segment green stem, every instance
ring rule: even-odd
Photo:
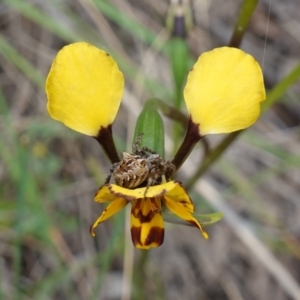
[[[295,68],[270,91],[268,92],[266,100],[262,103],[262,111],[264,112],[270,107],[285,93],[288,88],[300,79],[300,62]]]
[[[183,113],[179,110],[173,107],[168,105],[163,101],[159,99],[154,99],[151,101],[156,101],[156,104],[162,113],[167,117],[179,123],[184,128],[185,128],[188,121],[188,117]]]
[[[182,126],[176,122],[174,122],[173,125],[173,154],[175,153],[177,148],[178,148],[180,141],[180,137],[183,135]],[[175,103],[175,107],[177,111],[180,111],[181,101],[182,101],[182,97],[181,93],[182,89],[176,88]],[[183,126],[186,126],[186,122],[185,125]]]
[[[232,133],[225,137],[221,143],[205,158],[201,166],[200,167],[189,180],[185,183],[185,187],[187,190],[191,189],[194,184],[208,169],[222,154],[228,147],[239,135],[242,131],[238,131]]]
[[[140,256],[138,260],[136,261],[134,269],[134,277],[133,275],[134,283],[134,287],[133,300],[149,299],[147,296],[147,283],[146,268],[149,255],[149,251],[147,250],[144,250],[140,251]]]
[[[229,44],[230,47],[234,47],[239,48],[240,45],[243,37],[245,33],[250,20],[253,13],[257,5],[258,1],[259,0],[244,0],[239,16],[237,21],[230,41]]]
[[[180,112],[182,101],[182,95],[183,85],[185,81],[188,70],[188,66],[189,52],[188,46],[184,37],[173,36],[169,42],[170,46],[170,53],[169,55],[170,59],[173,78],[174,86],[174,99],[173,104],[176,109]],[[174,122],[173,129],[173,148],[177,150],[180,139],[181,133],[182,135],[182,130],[178,124]],[[184,20],[183,15],[178,16],[180,20]],[[180,25],[184,25],[183,23]]]

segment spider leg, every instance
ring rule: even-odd
[[[119,162],[115,163],[114,163],[111,167],[109,171],[109,174],[106,178],[104,184],[108,184],[110,181],[111,177],[114,172],[116,168],[119,164]]]
[[[150,169],[147,181],[147,186],[145,190],[144,197],[146,197],[146,194],[150,186],[152,186],[158,184],[157,180],[162,177],[159,168],[155,168],[157,167],[155,166],[151,168]]]
[[[140,147],[142,140],[142,135],[143,137],[144,133],[139,133],[137,136],[133,145],[132,148],[134,154],[139,154],[140,152],[140,148],[142,147]]]

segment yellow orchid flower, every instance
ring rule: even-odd
[[[204,230],[199,222],[193,217],[194,207],[193,203],[179,181],[169,181],[169,182],[154,186],[132,189],[127,189],[114,184],[106,184],[102,186],[96,194],[95,201],[99,203],[107,202],[111,202],[91,227],[91,234],[95,236],[94,230],[96,226],[106,220],[124,207],[130,202],[132,206],[131,213],[131,234],[133,243],[137,248],[146,249],[159,246],[163,243],[164,235],[164,226],[162,214],[162,206],[166,207],[173,213],[193,226],[198,228],[206,240],[209,236]]]
[[[95,197],[96,202],[111,202],[91,227],[93,237],[95,227],[119,211],[130,202],[132,206],[131,213],[131,234],[134,245],[139,248],[147,249],[161,245],[164,237],[164,227],[162,213],[164,207],[193,226],[198,228],[206,240],[208,236],[202,227],[203,222],[193,216],[194,205],[179,181],[170,181],[172,176],[180,167],[194,146],[204,135],[237,131],[251,126],[259,117],[260,103],[266,98],[261,69],[253,57],[239,49],[224,47],[203,53],[189,73],[184,93],[185,102],[190,116],[186,135],[182,144],[172,161],[163,160],[163,151],[136,146],[133,154],[125,155],[121,161],[115,147],[112,136],[112,124],[118,111],[124,88],[123,76],[113,58],[104,51],[84,42],[69,45],[60,50],[52,64],[46,83],[46,92],[48,100],[47,108],[51,117],[76,131],[93,137],[100,143],[113,165],[105,184],[100,188]],[[148,145],[163,145],[163,130],[155,131],[155,127],[162,123],[153,121],[154,112],[158,114],[154,106],[144,107],[146,116],[140,122],[138,135],[147,133]],[[206,224],[213,223],[222,218],[218,215],[207,215]],[[112,174],[119,185],[109,183]],[[153,132],[160,132],[161,140]]]

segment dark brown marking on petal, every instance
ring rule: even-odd
[[[106,55],[109,56],[110,56],[110,54],[106,52]]]
[[[145,223],[150,223],[154,217],[158,212],[156,212],[150,211],[147,215],[143,215],[141,211],[139,211],[136,217],[137,218],[139,219],[140,223],[144,224]]]
[[[189,210],[190,212],[190,205],[192,205],[192,212],[194,212],[195,208],[193,202],[191,201],[182,200],[178,202],[180,204],[185,208]]]
[[[113,186],[108,186],[110,193],[117,197],[118,198],[122,198],[129,202],[135,199],[135,197],[127,195],[122,194],[124,193],[117,192],[113,190]]]
[[[167,190],[166,189],[162,189],[160,193],[153,195],[155,196],[150,196],[154,198],[159,198],[163,196],[167,193]],[[146,191],[145,192],[145,196],[144,194],[145,198],[147,196],[146,192],[147,194],[147,189],[149,189],[152,187],[147,187]]]
[[[155,246],[157,247],[161,245],[163,243],[164,239],[164,228],[156,227],[156,226],[151,228],[147,237],[144,244],[141,241],[141,227],[133,227],[135,226],[131,227],[131,236],[133,244],[136,246],[138,245],[144,247],[142,246],[147,246],[147,247],[153,244],[157,245]]]
[[[135,218],[138,218],[138,216],[140,212],[140,208],[141,202],[140,200],[135,200],[137,201],[133,202],[132,206],[131,213]]]
[[[133,227],[135,226],[131,227],[131,235],[132,241],[135,246],[137,245],[141,245],[142,247],[140,239],[141,233],[141,227]]]
[[[158,198],[166,194],[167,192],[167,190],[165,189],[163,189],[160,194],[159,194],[154,197],[158,197]]]
[[[183,186],[181,181],[177,180],[174,180],[174,183],[180,185],[182,187]]]
[[[185,220],[188,222],[193,226],[199,228],[198,224],[193,220]]]
[[[151,202],[151,210],[155,213],[159,213],[160,211],[160,205],[158,205],[157,201],[161,201],[160,200],[155,198],[151,198],[150,200]]]
[[[156,226],[151,228],[149,233],[145,242],[145,246],[148,246],[154,243],[158,245],[156,246],[160,246],[163,243],[164,239],[164,228],[158,227]]]
[[[150,210],[148,214],[144,215],[143,214],[141,210],[136,208],[133,208],[132,210],[132,214],[133,214],[135,218],[139,219],[139,221],[141,224],[150,223],[155,216],[157,214],[162,212],[156,208],[155,211]]]
[[[153,196],[150,197],[156,198],[160,198],[166,194],[167,192],[167,190],[166,189],[162,189],[160,193],[156,194]],[[150,186],[149,188],[151,188]]]
[[[177,201],[184,206],[188,205],[190,202],[185,200],[179,200],[181,201]]]

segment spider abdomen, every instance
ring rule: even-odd
[[[140,185],[147,179],[149,172],[149,168],[148,163],[146,159],[142,158],[138,155],[133,155],[127,152],[123,152],[123,158],[113,172],[113,176],[117,185],[127,188],[134,188]]]

